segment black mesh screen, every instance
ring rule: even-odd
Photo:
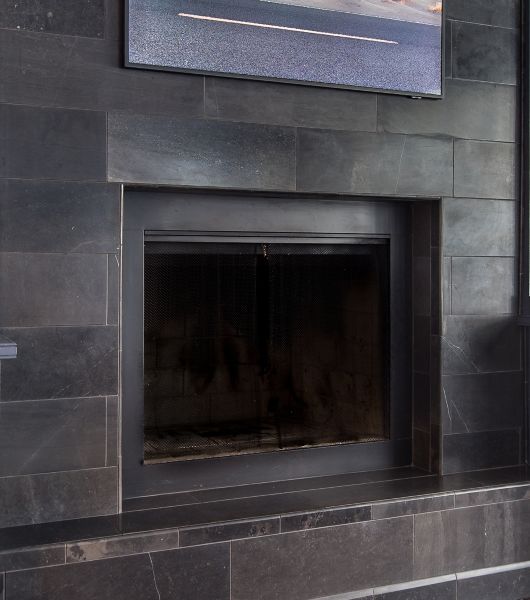
[[[144,381],[145,385],[145,460],[154,461],[216,456],[331,444],[372,441],[387,438],[388,249],[386,245],[231,244],[213,243],[146,243],[145,267]]]

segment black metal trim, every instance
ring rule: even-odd
[[[433,94],[410,91],[396,90],[385,88],[374,88],[336,84],[329,84],[318,82],[272,78],[230,73],[226,73],[160,66],[130,62],[129,57],[129,29],[130,25],[129,12],[130,0],[124,0],[125,6],[124,61],[124,67],[145,70],[171,72],[205,76],[269,82],[335,89],[339,89],[405,96],[411,99],[432,99],[437,100],[445,98],[445,67],[446,59],[445,55],[446,31],[446,6],[447,0],[442,0],[442,21],[440,37],[440,74],[441,90],[440,94]]]
[[[411,378],[412,373],[410,255],[410,204],[384,201],[350,200],[317,200],[312,196],[283,198],[248,194],[220,195],[204,192],[188,193],[180,192],[168,193],[128,190],[124,197],[122,349],[123,487],[125,498],[146,495],[261,482],[410,465],[412,461]],[[143,464],[143,260],[145,231],[201,231],[204,237],[250,231],[266,239],[272,231],[292,239],[303,234],[313,237],[351,238],[356,234],[363,237],[379,236],[389,239],[391,260],[390,271],[391,309],[390,371],[391,375],[390,440],[386,441],[294,450],[151,465]]]

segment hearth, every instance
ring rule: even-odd
[[[424,229],[416,223],[411,203],[373,200],[223,193],[219,194],[127,190],[124,201],[124,240],[122,349],[123,353],[123,407],[122,424],[125,497],[299,478],[408,465],[413,461],[413,443],[423,450],[429,432],[412,430],[413,372],[424,373],[429,353],[430,328],[421,314],[421,305],[430,294],[430,276],[413,282],[414,247],[420,246]],[[428,414],[429,394],[416,397],[416,414]]]

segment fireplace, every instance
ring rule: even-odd
[[[302,236],[287,244],[263,239],[260,243],[184,242],[145,242],[144,264],[144,458],[146,462],[188,459],[383,440],[388,437],[387,385],[388,315],[388,240],[352,240],[347,244],[334,244],[325,239],[318,243],[305,243]]]
[[[410,202],[226,193],[172,192],[135,189],[126,191],[124,204],[122,435],[125,497],[219,487],[409,465],[426,438],[420,431],[413,433],[413,383],[426,360],[423,352],[413,352],[413,345],[429,354],[430,326],[414,313],[430,292],[430,277],[412,281],[417,270],[413,248],[421,244],[422,228],[414,224],[414,211]],[[414,413],[422,414],[421,404],[429,405],[429,395],[414,398]]]

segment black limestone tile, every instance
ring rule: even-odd
[[[0,141],[0,176],[19,179],[76,180],[83,181],[106,181],[106,116],[104,112],[85,111],[3,104],[0,107],[0,124],[4,134]]]
[[[0,14],[0,28],[8,28],[18,30],[24,30],[74,36],[84,36],[96,38],[103,38],[105,33],[105,0],[76,0],[75,5],[69,0],[6,0],[2,5],[2,10]]]
[[[264,82],[236,79],[207,77],[205,83],[205,111],[207,117],[228,120],[305,127],[359,131],[376,131],[377,100],[375,95],[362,92],[305,86],[287,86],[281,83]]]
[[[75,325],[106,325],[107,297],[107,255],[89,254],[0,253],[0,327],[68,326]]]
[[[0,182],[0,252],[34,252],[95,253],[116,252],[120,242],[120,190],[118,185],[93,183],[4,180]]]
[[[381,133],[365,133],[323,130],[300,129],[298,133],[297,152],[297,187],[298,191],[416,196],[430,196],[453,195],[452,172],[453,162],[452,141],[445,137],[434,137]]]
[[[76,399],[67,399],[0,403],[0,476],[8,476],[102,467],[105,466],[106,421],[106,398],[90,398]]]
[[[117,393],[118,369],[118,331],[116,326],[95,326],[86,327],[8,328],[0,331],[18,344],[19,353],[17,360],[5,361],[2,367],[1,401],[113,395]]]
[[[292,600],[330,596],[381,585],[409,581],[412,577],[412,516],[393,519],[358,523],[232,542],[232,570],[231,587],[233,600],[276,600],[283,597]],[[254,569],[255,564],[267,566],[263,569]]]
[[[30,524],[112,514],[117,512],[117,497],[118,473],[116,468],[104,468],[78,471],[59,472],[44,474],[0,478],[0,527],[11,527]]]
[[[452,78],[511,84],[516,84],[518,79],[518,48],[519,35],[516,30],[461,22],[452,22]]]
[[[113,181],[137,183],[147,183],[234,188],[293,191],[295,184],[295,129],[278,126],[188,119],[182,120],[173,118],[110,113],[109,118],[109,179]]]
[[[448,474],[483,469],[512,466],[520,464],[521,460],[520,453],[520,432],[518,428],[512,430],[490,431],[444,435],[443,440],[443,457],[444,473]]]

